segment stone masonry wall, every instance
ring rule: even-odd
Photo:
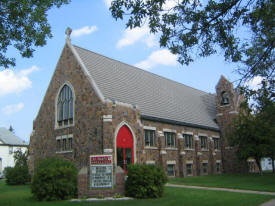
[[[31,172],[33,172],[37,160],[47,157],[57,156],[75,162],[76,165],[79,171],[78,187],[80,196],[85,195],[91,195],[98,196],[101,191],[92,192],[89,188],[89,177],[90,173],[89,168],[89,156],[95,154],[103,154],[103,143],[104,138],[103,137],[103,117],[106,112],[106,105],[99,100],[88,79],[85,75],[68,46],[66,44],[59,60],[43,101],[38,114],[33,124],[33,132],[30,138],[30,159],[29,163]],[[74,108],[74,124],[67,127],[56,127],[56,109],[55,105],[57,96],[60,89],[67,81],[73,88],[75,97]],[[73,149],[70,151],[57,151],[57,142],[56,138],[65,135],[73,135]],[[113,194],[118,192],[123,194],[124,190],[123,186],[119,186],[124,182],[124,175],[116,174],[120,181],[115,190],[108,190],[107,194]]]
[[[136,106],[106,99],[104,103],[100,101],[87,78],[73,54],[66,44],[57,65],[38,114],[33,124],[33,132],[30,139],[30,170],[33,171],[37,160],[45,157],[58,156],[69,160],[75,162],[79,171],[78,186],[79,190],[78,192],[79,196],[86,196],[111,195],[124,192],[124,173],[119,170],[116,166],[116,136],[120,128],[124,125],[128,126],[133,135],[135,143],[135,162],[140,163],[154,163],[163,166],[167,172],[167,164],[174,164],[175,172],[175,176],[187,176],[187,171],[186,164],[192,164],[192,175],[201,175],[218,173],[216,170],[216,163],[219,162],[221,166],[222,154],[221,152],[223,148],[215,151],[212,137],[219,137],[220,133],[216,131],[171,124],[141,119],[140,111]],[[113,154],[113,162],[114,188],[107,190],[90,190],[89,185],[90,170],[89,163],[89,156],[95,154]],[[56,99],[61,88],[67,81],[71,85],[74,91],[75,98],[74,111],[74,124],[67,127],[58,127],[56,123]],[[72,135],[73,139],[73,147],[71,151],[57,151],[57,142],[56,138],[65,135]],[[155,145],[152,147],[145,147],[144,136],[144,128],[148,127],[155,128]],[[165,145],[164,131],[168,130],[175,132],[176,136],[176,148],[167,148]],[[193,141],[193,148],[185,148],[182,134],[187,132],[192,135]],[[201,135],[206,136],[208,145],[207,149],[201,149],[199,138]],[[207,172],[203,173],[202,168],[203,162],[208,164]],[[223,124],[227,121],[222,121],[217,117],[219,123]],[[222,134],[221,141],[223,141],[224,131],[222,129]],[[227,157],[223,157],[225,162]]]
[[[238,94],[234,89],[233,85],[228,80],[223,77],[222,76],[219,82],[216,87],[217,98],[216,106],[217,104],[217,121],[221,131],[222,143],[221,141],[222,147],[222,152],[224,172],[230,173],[239,172],[247,172],[247,166],[246,162],[239,162],[236,155],[236,148],[231,148],[228,141],[230,137],[230,133],[232,125],[232,122],[239,112],[240,104],[245,100],[243,96]],[[221,93],[225,91],[229,94],[229,104],[225,105],[221,105],[222,99]]]

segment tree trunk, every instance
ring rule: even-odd
[[[261,165],[261,158],[255,158],[257,166],[258,166],[260,173],[260,175],[263,175]]]
[[[272,161],[272,170],[274,174],[275,172],[274,159],[274,155],[271,157]]]

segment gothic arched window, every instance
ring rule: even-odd
[[[221,105],[228,105],[229,103],[229,94],[228,93],[224,91],[224,92],[221,93],[222,101],[221,100]]]
[[[58,126],[65,126],[73,124],[73,119],[74,119],[73,115],[73,111],[74,103],[73,93],[71,89],[68,85],[64,85],[59,94],[57,104],[57,120]]]

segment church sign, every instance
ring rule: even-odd
[[[112,188],[113,180],[113,170],[112,159],[112,155],[91,155],[90,158],[90,187],[93,188]]]

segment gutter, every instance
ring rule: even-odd
[[[161,118],[144,115],[141,115],[141,119],[154,121],[166,123],[179,125],[182,126],[186,126],[198,128],[210,130],[220,132],[220,129],[212,127],[199,125],[197,124],[195,124],[184,122],[172,120]]]

